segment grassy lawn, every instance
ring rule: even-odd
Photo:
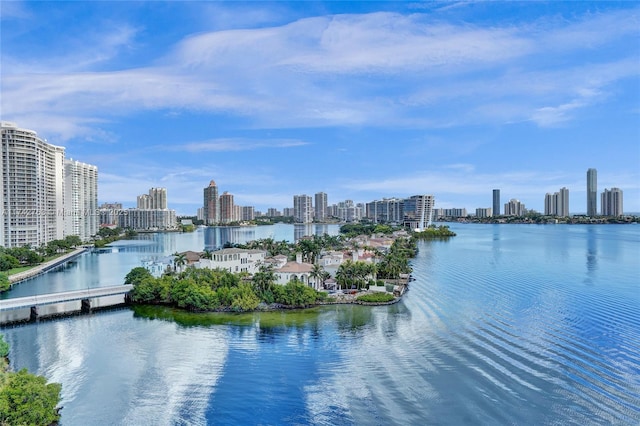
[[[73,251],[74,250],[69,250],[69,251],[62,253],[57,254],[53,256],[49,256],[45,258],[43,262],[39,264],[27,266],[23,266],[16,268],[10,269],[3,272],[8,276],[9,276],[26,271],[33,268],[38,266],[44,263],[58,258]]]
[[[38,265],[33,265],[31,266],[27,266],[10,269],[4,272],[7,276],[11,276],[11,275],[26,271],[33,268],[34,267]]]

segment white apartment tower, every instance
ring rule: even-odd
[[[525,205],[516,199],[512,199],[504,205],[504,216],[523,216],[526,214],[526,210]]]
[[[547,193],[545,196],[545,215],[565,217],[569,217],[569,191],[565,186],[558,191],[553,194]]]
[[[315,193],[315,220],[318,222],[325,222],[327,218],[327,214],[328,200],[327,194],[323,192]]]
[[[623,192],[618,188],[613,187],[609,190],[605,188],[604,192],[601,195],[601,207],[603,216],[623,216]]]
[[[294,218],[295,222],[300,223],[311,223],[313,218],[312,199],[311,197],[303,194],[304,195],[296,195],[293,197],[294,207]]]
[[[81,240],[86,241],[97,234],[99,225],[98,210],[98,200],[97,191],[98,171],[96,166],[69,159],[64,161],[65,179],[64,219],[65,225],[65,235],[75,235],[79,236]]]
[[[64,148],[52,145],[37,136],[35,131],[20,128],[14,123],[1,121],[0,196],[2,213],[0,232],[0,246],[13,247],[28,245],[38,247],[52,240],[64,238]]]

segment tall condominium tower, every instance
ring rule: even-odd
[[[0,207],[3,213],[0,224],[0,245],[9,248],[27,245],[38,247],[52,240],[64,238],[64,217],[62,213],[64,208],[64,148],[49,144],[38,136],[35,131],[20,128],[14,123],[2,121],[0,126],[1,132],[0,181]]]
[[[587,171],[587,216],[597,216],[597,170],[594,168],[589,168]]]
[[[79,236],[81,240],[86,241],[97,234],[99,226],[98,214],[98,197],[97,192],[98,170],[96,166],[69,159],[64,161],[65,169],[65,186],[64,209],[65,235],[75,235]]]
[[[151,200],[148,194],[137,195],[137,201],[136,208],[139,209],[144,209],[146,210],[151,209]]]
[[[204,218],[205,224],[210,225],[215,224],[219,222],[219,205],[218,188],[214,180],[211,180],[209,186],[204,189]]]
[[[318,222],[322,222],[326,221],[327,215],[327,211],[328,201],[327,194],[323,192],[315,193],[315,220]]]
[[[151,188],[149,191],[150,209],[167,209],[167,192],[166,188]]]
[[[312,223],[312,216],[313,212],[312,207],[312,198],[304,194],[302,195],[295,195],[293,198],[294,208],[294,221],[298,223]]]
[[[560,191],[553,194],[547,193],[545,196],[545,215],[549,215],[565,217],[569,216],[569,190],[563,186]]]
[[[610,190],[606,189],[604,191],[601,195],[601,207],[603,216],[623,216],[623,191],[615,187]]]
[[[433,195],[415,195],[405,199],[403,204],[404,224],[412,229],[424,229],[431,225],[435,203],[435,199]]]
[[[234,210],[234,196],[226,191],[220,196],[220,212],[219,223],[228,223],[232,222],[236,220]]]
[[[493,192],[493,199],[492,214],[495,216],[499,216],[501,211],[500,200],[500,189],[494,189]]]
[[[509,216],[523,216],[526,214],[526,210],[525,205],[516,199],[512,199],[504,205],[504,215]]]

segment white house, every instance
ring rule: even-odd
[[[311,277],[311,273],[313,269],[313,265],[311,264],[302,262],[302,258],[301,254],[297,254],[296,261],[289,261],[279,268],[274,270],[276,277],[276,284],[285,285],[292,280],[297,280],[318,290],[320,285],[315,278]]]
[[[265,262],[266,251],[260,250],[254,250],[234,248],[228,248],[211,252],[211,259],[207,259],[201,258],[196,266],[197,268],[223,269],[233,273],[242,272],[247,272],[253,274],[259,271],[259,266]]]

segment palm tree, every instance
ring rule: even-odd
[[[176,272],[183,267],[187,263],[186,256],[184,253],[177,253],[177,251],[174,255],[174,268]]]
[[[273,265],[261,264],[258,271],[253,276],[253,282],[254,286],[259,294],[263,294],[270,289],[272,285],[276,280],[276,276],[273,270]]]
[[[314,280],[315,285],[316,289],[320,286],[318,286],[318,282],[323,276],[325,271],[324,270],[322,266],[318,264],[314,264],[311,272],[310,275]],[[324,282],[322,282],[322,285],[324,285]]]

